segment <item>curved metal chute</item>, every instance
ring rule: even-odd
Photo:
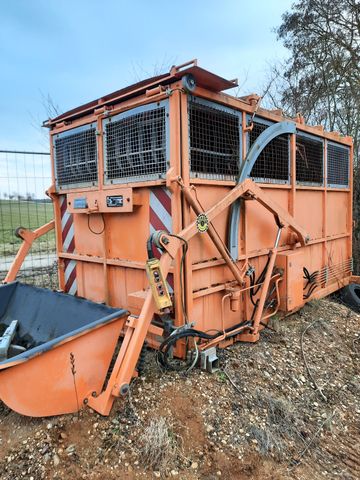
[[[283,134],[292,134],[296,133],[296,127],[295,123],[287,121],[275,123],[262,132],[251,147],[241,167],[238,182],[239,183],[243,182],[246,178],[250,177],[250,174],[255,163],[259,156],[267,145],[276,137]],[[237,260],[239,247],[238,242],[241,204],[241,199],[232,204],[230,214],[229,227],[228,248],[233,260]]]

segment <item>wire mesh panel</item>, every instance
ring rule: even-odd
[[[105,139],[104,144],[105,170],[105,182],[114,183],[158,179],[164,176],[167,170],[168,162],[168,101],[134,109],[104,120]]]
[[[33,230],[54,219],[53,206],[49,198],[45,195],[45,191],[51,184],[51,172],[50,155],[46,153],[41,153],[6,151],[0,151],[0,281],[4,279],[22,242],[20,238],[15,237],[15,231],[18,226]],[[58,288],[57,265],[54,229],[47,234],[36,240],[25,260],[17,278],[22,282],[49,288]]]
[[[266,146],[257,159],[253,167],[250,175],[255,181],[263,183],[289,183],[290,145],[290,139],[288,134],[283,134],[275,138]],[[259,120],[254,121],[253,128],[248,135],[250,149],[256,140],[271,124],[267,122],[257,119]]]
[[[349,173],[350,151],[348,147],[333,143],[329,142],[327,144],[327,185],[330,187],[347,188],[349,185]]]
[[[234,180],[239,174],[240,144],[240,113],[236,111],[211,102],[207,102],[192,98],[189,102],[188,108],[189,116],[190,171],[192,176],[213,179],[229,179]]]
[[[323,185],[324,180],[323,179],[324,174],[323,171],[324,144],[322,140],[303,134],[297,134],[296,139],[296,179],[298,184],[313,185]]]
[[[98,177],[97,158],[96,124],[92,124],[83,126],[64,132],[54,135],[53,139],[56,179],[56,184],[59,189],[86,185],[95,185]]]

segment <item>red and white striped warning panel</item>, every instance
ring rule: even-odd
[[[61,195],[60,198],[61,222],[62,242],[62,251],[65,253],[74,253],[75,249],[74,228],[73,215],[67,211],[67,199],[66,195]],[[64,268],[65,284],[64,291],[72,295],[76,295],[77,291],[76,268],[76,261],[68,259],[64,259]]]
[[[171,192],[165,187],[155,187],[150,190],[150,235],[157,230],[163,230],[172,233],[171,197]],[[169,274],[167,278],[168,287],[170,293],[173,293],[174,283],[173,274]],[[153,245],[153,254],[155,258],[160,258],[161,252]]]

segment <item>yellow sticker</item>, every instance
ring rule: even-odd
[[[206,215],[202,213],[203,214],[199,214],[196,221],[197,230],[201,233],[205,233],[208,229],[209,225],[209,223],[208,219]]]

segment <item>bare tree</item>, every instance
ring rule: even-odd
[[[50,148],[49,147],[49,135],[48,130],[43,128],[43,122],[45,118],[47,119],[54,118],[58,116],[63,113],[52,97],[49,93],[45,94],[43,91],[39,90],[40,100],[43,110],[41,114],[37,113],[36,115],[29,111],[28,113],[32,127],[39,132],[42,138],[41,142],[46,149]]]
[[[299,111],[309,123],[320,124],[329,130],[338,130],[341,134],[353,136],[354,142],[354,217],[359,220],[360,206],[360,58],[360,4],[358,0],[299,0],[282,16],[282,23],[276,31],[279,39],[290,52],[289,60],[272,68],[270,76],[275,79],[266,101],[276,108],[280,107],[289,115],[294,117]],[[358,270],[360,266],[360,225],[357,225],[354,232],[354,255]]]
[[[148,77],[158,76],[170,71],[172,65],[176,64],[176,56],[169,57],[166,55],[164,55],[163,58],[155,62],[150,68],[146,68],[141,62],[132,62],[131,74],[133,77],[135,82],[139,82],[143,80]]]
[[[45,94],[40,89],[41,101],[42,105],[45,112],[49,119],[50,118],[54,118],[60,115],[62,112],[58,104],[56,104],[54,100],[50,94],[49,93]]]
[[[360,124],[357,110],[360,103],[360,4],[358,0],[301,0],[293,5],[293,9],[283,15],[283,23],[277,30],[278,37],[290,51],[290,57],[284,64],[273,68],[277,78],[277,91],[281,91],[280,99],[285,109],[292,115],[300,111],[308,121],[320,123],[330,130],[337,129],[344,134],[351,134],[358,140]]]

